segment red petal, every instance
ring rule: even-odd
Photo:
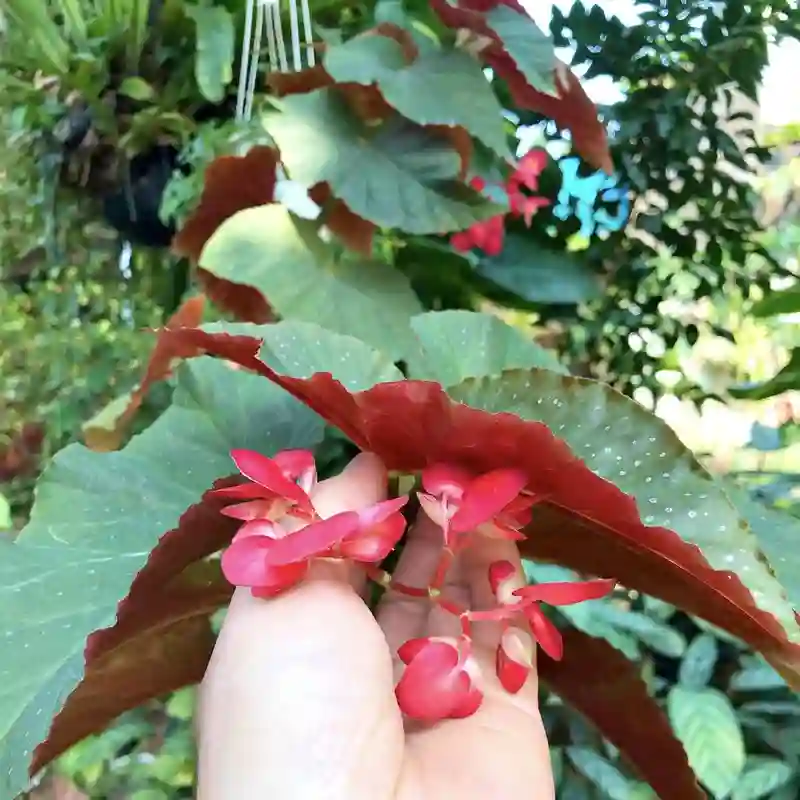
[[[535,603],[524,611],[530,625],[532,634],[545,653],[553,659],[557,661],[563,657],[563,641],[559,630]]]
[[[555,606],[569,605],[604,597],[611,593],[616,585],[616,580],[600,579],[583,582],[555,582],[528,586],[518,589],[513,593],[517,596]]]
[[[239,529],[233,539],[233,541],[254,536],[261,536],[273,539],[278,538],[284,534],[277,529],[275,523],[271,521],[263,519],[257,519],[245,522]]]
[[[477,711],[481,705],[483,700],[483,692],[475,686],[470,677],[465,671],[458,674],[453,692],[457,699],[457,701],[447,717],[453,719],[460,719],[469,717]]]
[[[504,632],[496,654],[496,673],[501,684],[508,692],[514,694],[520,691],[527,679],[531,669],[533,656],[533,642],[525,631],[510,629]]]
[[[253,535],[245,535],[234,542],[223,552],[221,562],[222,570],[225,577],[230,583],[236,586],[255,586],[268,583],[269,569],[267,565],[266,554],[275,541],[265,536]]]
[[[470,472],[458,466],[450,464],[435,464],[423,470],[421,478],[423,489],[428,493],[437,497],[444,495],[453,498],[461,499],[468,485],[473,481],[474,477]]]
[[[504,560],[492,562],[489,567],[488,574],[490,586],[495,597],[500,602],[504,604],[514,601],[513,593],[521,582],[521,578],[516,567],[510,561]]]
[[[456,532],[464,532],[472,530],[493,518],[518,496],[527,483],[527,477],[523,471],[515,469],[498,469],[480,476],[472,481],[467,488],[458,510],[451,520],[451,529]]]
[[[292,500],[300,506],[306,508],[311,506],[308,496],[299,486],[286,477],[278,465],[274,461],[255,451],[238,449],[231,451],[231,456],[242,475],[282,497]]]
[[[270,568],[265,576],[268,581],[258,586],[251,587],[251,594],[255,597],[266,599],[274,597],[294,586],[306,577],[309,567],[308,561],[303,563],[292,564]]]
[[[358,530],[359,524],[358,513],[349,511],[337,514],[327,519],[311,523],[303,528],[275,541],[269,552],[269,563],[274,566],[279,566],[302,561],[325,554],[333,547]]]
[[[311,451],[299,449],[280,451],[273,458],[274,463],[288,476],[296,478],[305,472],[316,469],[314,456]]]
[[[255,483],[250,482],[208,491],[208,496],[230,498],[243,500],[260,499],[268,499],[274,496],[274,493],[267,490],[262,486]]]
[[[432,639],[429,637],[419,637],[405,642],[398,648],[397,653],[398,657],[404,664],[408,664],[426,647],[431,643]],[[452,646],[457,658],[457,648],[454,642]]]
[[[361,529],[340,544],[340,552],[343,557],[366,563],[377,563],[386,558],[403,536],[406,528],[406,519],[402,514],[397,513],[365,529]]]
[[[274,500],[256,499],[221,508],[220,513],[228,517],[245,521],[260,519],[268,519],[275,502]]]

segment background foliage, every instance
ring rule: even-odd
[[[797,164],[789,155],[764,188],[751,177],[777,157],[757,139],[741,97],[754,99],[771,38],[798,35],[800,20],[789,2],[640,2],[641,23],[627,27],[595,6],[554,13],[551,30],[557,45],[570,46],[587,76],[610,76],[623,90],[623,100],[602,110],[621,182],[632,187],[634,213],[629,226],[604,238],[579,236],[579,222],[540,211],[544,223],[530,229],[510,222],[506,247],[500,257],[437,251],[418,236],[396,249],[398,267],[409,277],[425,308],[488,308],[558,351],[573,372],[601,378],[657,408],[714,470],[731,474],[760,501],[800,514],[800,358],[798,269]],[[131,2],[124,20],[102,17],[88,36],[77,23],[66,48],[19,35],[20,6],[6,0],[0,6],[7,19],[2,75],[5,107],[0,152],[0,280],[0,490],[9,508],[0,507],[0,527],[18,528],[27,516],[32,481],[51,453],[84,435],[85,424],[137,384],[152,343],[138,331],[164,323],[187,292],[190,267],[153,242],[135,241],[130,255],[122,242],[136,238],[124,205],[111,203],[146,185],[154,173],[141,159],[166,143],[172,150],[154,168],[170,185],[150,210],[151,235],[162,238],[197,205],[205,168],[214,158],[259,141],[252,131],[237,132],[207,109],[229,92],[234,35],[243,8],[232,2],[211,7]],[[773,670],[731,637],[653,598],[633,594],[567,610],[575,627],[608,640],[638,666],[664,707],[697,775],[715,798],[792,800],[800,790],[800,703]],[[192,690],[186,690],[125,716],[106,733],[89,738],[60,759],[37,793],[45,798],[72,786],[88,797],[177,798],[193,794]],[[561,799],[645,798],[651,795],[600,737],[553,694],[545,705]],[[554,153],[569,137],[507,99],[505,105],[523,128],[508,124],[508,141],[550,141]],[[332,36],[357,30],[375,9],[369,4],[315,9],[315,19]],[[166,404],[170,388],[152,394],[136,425],[145,426]],[[157,19],[149,35],[127,38],[125,20]],[[423,255],[448,267],[437,271],[414,269]],[[173,172],[179,150],[192,170]],[[555,569],[529,562],[531,578]],[[32,64],[53,80],[31,81]],[[797,137],[789,130],[779,142],[784,148]],[[543,192],[558,176],[544,174]],[[779,213],[765,200],[778,195]]]

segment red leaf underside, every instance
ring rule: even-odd
[[[525,556],[549,559],[586,574],[616,577],[622,585],[654,594],[735,634],[763,653],[794,686],[800,685],[800,646],[790,643],[784,630],[774,616],[758,608],[748,590],[734,574],[713,570],[697,547],[685,542],[673,531],[642,524],[634,499],[588,469],[545,425],[508,414],[492,414],[452,401],[438,384],[419,380],[379,384],[363,392],[351,393],[327,372],[301,379],[279,375],[257,359],[259,339],[187,329],[163,332],[176,350],[188,356],[206,353],[229,359],[270,378],[346,434],[361,449],[377,453],[391,470],[414,472],[436,463],[455,463],[479,473],[502,468],[520,468],[529,477],[528,489],[542,500],[533,507],[533,517],[520,548]]]

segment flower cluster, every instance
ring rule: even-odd
[[[539,209],[552,204],[549,199],[529,194],[525,190],[535,193],[538,189],[539,177],[546,166],[548,155],[544,149],[534,149],[524,155],[505,185],[509,203],[509,216],[523,218],[526,225],[530,227],[533,217]],[[503,247],[505,231],[505,219],[507,215],[499,215],[475,224],[466,230],[454,234],[450,241],[453,248],[460,252],[467,252],[473,248],[477,248],[492,256],[499,255]],[[480,192],[486,190],[486,180],[476,176],[470,183],[472,187]]]
[[[438,464],[423,470],[418,497],[422,511],[442,530],[442,550],[439,564],[428,588],[405,587],[376,566],[395,548],[407,529],[403,512],[408,496],[386,500],[356,511],[344,511],[322,519],[312,502],[317,479],[313,454],[302,450],[283,451],[271,458],[249,450],[234,450],[231,457],[248,482],[214,491],[214,495],[235,501],[220,512],[243,522],[230,546],[222,554],[222,568],[227,579],[236,586],[249,587],[253,595],[267,599],[291,588],[305,577],[313,559],[342,559],[362,564],[367,575],[387,589],[435,603],[460,619],[462,634],[458,638],[426,637],[409,640],[398,649],[398,657],[406,666],[395,690],[398,703],[405,715],[426,722],[472,715],[483,700],[481,668],[474,656],[471,631],[473,623],[499,624],[501,635],[496,654],[495,672],[502,686],[511,694],[521,690],[533,665],[536,641],[551,658],[561,659],[563,647],[559,631],[542,610],[539,604],[564,605],[599,598],[614,590],[614,581],[605,580],[525,586],[517,568],[507,560],[491,563],[486,576],[498,605],[485,611],[460,608],[441,594],[453,558],[479,536],[516,540],[524,538],[521,529],[529,522],[534,504],[541,499],[527,490],[525,473],[515,469],[498,469],[476,476],[456,465]]]

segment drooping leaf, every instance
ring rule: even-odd
[[[532,340],[491,314],[454,310],[442,312],[431,312],[414,317],[410,323],[420,344],[419,350],[406,359],[410,377],[437,381],[444,386],[452,386],[468,378],[498,375],[505,370],[528,367],[541,367],[563,373],[567,372],[554,352],[541,347]]]
[[[232,82],[235,38],[234,24],[230,12],[222,6],[204,6],[187,4],[184,9],[188,17],[194,21],[196,28],[196,43],[195,75],[199,89],[204,97],[212,103],[219,103],[224,99],[226,87]]]
[[[746,663],[740,671],[731,679],[730,688],[736,691],[760,691],[784,688],[786,683],[783,677],[772,667],[757,656],[750,661]]]
[[[327,50],[324,59],[324,68],[337,82],[369,85],[375,83],[386,102],[407,119],[420,125],[460,126],[504,159],[510,159],[502,109],[477,61],[460,50],[433,49],[419,53],[409,33],[390,25],[382,26]]]
[[[735,399],[762,400],[782,393],[800,388],[800,348],[796,348],[792,351],[789,361],[778,373],[768,380],[760,383],[730,387],[728,391]]]
[[[634,664],[604,640],[594,638],[574,629],[563,631],[565,646],[564,659],[557,663],[545,658],[539,659],[539,673],[542,681],[591,722],[607,740],[613,744],[655,790],[662,800],[704,800],[704,794],[697,784],[682,747],[673,734],[666,715],[650,695]],[[620,714],[621,707],[635,709],[635,713]]]
[[[655,619],[645,614],[617,608],[609,604],[600,604],[595,610],[595,616],[617,629],[631,634],[644,644],[654,651],[671,658],[680,658],[686,650],[687,644],[685,639],[681,632],[668,624]]]
[[[731,794],[731,800],[762,800],[787,784],[793,775],[793,768],[788,764],[775,758],[763,757],[750,757],[747,762],[743,773]]]
[[[392,116],[375,127],[366,126],[349,108],[344,98],[332,89],[322,89],[305,94],[288,96],[283,101],[283,112],[266,116],[265,125],[277,143],[283,160],[292,179],[309,186],[324,182],[328,183],[334,196],[344,202],[353,213],[378,225],[419,234],[442,233],[465,229],[475,222],[502,213],[503,208],[485,199],[458,179],[462,166],[461,157],[449,140],[437,133]]]
[[[126,430],[145,398],[147,389],[152,383],[162,380],[171,373],[173,363],[169,356],[160,351],[158,340],[149,359],[143,385],[138,387],[131,393],[118,397],[103,409],[83,426],[84,439],[89,448],[98,451],[111,451],[119,448],[125,436]],[[170,329],[196,327],[202,322],[205,309],[205,295],[197,294],[184,301],[166,323],[165,328]]]
[[[527,473],[530,489],[540,498],[522,550],[525,557],[558,562],[579,572],[617,577],[623,585],[654,595],[735,634],[766,655],[790,682],[800,686],[800,637],[793,610],[758,549],[753,536],[720,487],[704,472],[675,435],[660,421],[637,404],[601,384],[541,370],[509,371],[500,379],[468,380],[451,389],[449,398],[438,384],[416,381],[384,383],[353,394],[327,373],[303,379],[280,374],[265,365],[261,372],[303,401],[363,449],[377,453],[391,470],[416,471],[436,462],[454,462],[476,471],[514,466]],[[199,331],[183,331],[183,345],[235,359],[243,344],[232,347],[230,339]],[[241,354],[252,364],[252,349]],[[403,420],[402,425],[386,424],[390,420]]]
[[[783,290],[771,292],[760,301],[754,304],[750,311],[753,316],[759,318],[765,318],[779,315],[800,313],[800,283]]]
[[[528,14],[502,4],[498,4],[486,13],[485,20],[488,26],[497,36],[503,47],[531,87],[541,93],[556,95],[555,74],[556,59],[553,43],[549,36],[542,31]]]
[[[321,421],[282,392],[271,389],[263,379],[209,359],[182,366],[173,404],[154,424],[117,453],[96,453],[74,444],[58,454],[40,482],[30,522],[14,543],[0,542],[0,622],[5,651],[0,692],[0,797],[13,797],[25,787],[35,747],[46,738],[51,721],[86,673],[88,689],[78,690],[53,730],[53,742],[36,764],[86,733],[84,717],[108,718],[116,695],[119,702],[112,717],[143,699],[143,692],[156,696],[198,676],[199,662],[189,651],[158,648],[148,633],[169,595],[166,584],[194,559],[221,547],[235,530],[216,512],[212,524],[202,525],[196,516],[206,514],[201,498],[217,479],[235,472],[228,452],[233,447],[256,448],[268,454],[287,447],[307,447],[322,439]],[[162,619],[186,645],[207,647],[210,635],[204,620],[179,620]],[[128,645],[125,633],[129,624],[139,644]],[[131,681],[141,656],[141,685]],[[123,602],[136,577],[141,589]],[[163,684],[158,684],[158,658],[162,658]],[[158,555],[147,561],[154,547]]]
[[[684,746],[689,762],[697,777],[717,798],[726,797],[739,780],[745,765],[745,749],[742,733],[734,710],[726,696],[715,689],[707,688],[697,690],[675,685],[670,691],[667,698],[667,706],[669,717],[676,735]]]
[[[314,224],[295,218],[283,206],[263,205],[241,211],[223,223],[206,244],[200,258],[200,266],[211,274],[226,281],[256,288],[283,318],[316,322],[331,331],[355,336],[398,359],[415,347],[409,320],[422,309],[406,278],[391,266],[381,262],[341,257],[317,235]]]
[[[685,653],[679,668],[679,683],[691,689],[701,689],[709,683],[712,677],[719,653],[719,649],[716,638],[707,632],[696,637],[691,643]]]
[[[502,253],[495,257],[484,256],[478,264],[477,270],[479,274],[526,300],[539,303],[576,304],[597,298],[602,292],[601,282],[586,261],[578,254],[545,249],[527,237],[512,233],[507,235]]]

